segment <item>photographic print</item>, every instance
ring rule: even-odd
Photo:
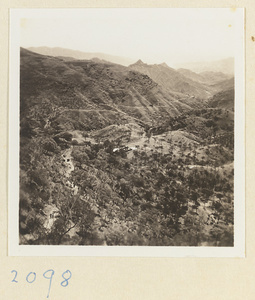
[[[238,216],[244,209],[243,175],[244,151],[243,77],[242,10],[224,9],[156,9],[115,9],[51,10],[25,10],[15,18],[12,43],[13,63],[16,67],[13,82],[17,79],[18,85],[11,102],[15,107],[10,118],[10,127],[16,134],[16,138],[11,138],[17,156],[9,155],[14,173],[10,178],[9,189],[13,196],[9,201],[13,211],[9,226],[13,221],[16,225],[16,242],[21,246],[75,246],[83,249],[87,246],[105,246],[99,249],[120,246],[139,248],[152,246],[166,249],[183,248],[187,249],[194,248],[234,248],[244,227]],[[16,180],[15,191],[11,191],[12,180]]]

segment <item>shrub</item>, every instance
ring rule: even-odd
[[[43,149],[49,152],[58,152],[59,149],[58,148],[57,144],[53,139],[49,138],[48,139],[44,141],[42,145]]]

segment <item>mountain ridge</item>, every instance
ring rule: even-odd
[[[161,87],[148,76],[132,70],[127,67],[115,64],[102,62],[99,63],[92,60],[65,60],[55,57],[47,56],[35,53],[25,49],[21,49],[21,83],[25,88],[21,90],[21,107],[31,107],[31,104],[26,104],[32,99],[31,96],[37,94],[37,103],[34,105],[39,105],[39,99],[48,99],[52,105],[62,106],[68,109],[75,109],[80,110],[79,115],[88,115],[85,110],[93,112],[103,110],[114,111],[120,116],[124,114],[128,118],[137,118],[146,123],[150,124],[157,121],[160,116],[174,116],[194,106],[201,107],[203,104],[196,100],[183,96],[181,102],[179,96],[172,92]],[[97,116],[102,120],[106,120],[104,116],[99,116],[97,112]],[[73,98],[72,103],[67,99]],[[37,86],[36,90],[33,88]]]
[[[235,71],[234,66],[234,59],[233,57],[229,57],[229,58],[212,61],[204,62],[193,62],[181,63],[177,63],[173,66],[178,69],[181,68],[188,69],[194,72],[199,73],[207,71],[212,72],[221,72],[229,75],[234,76]]]
[[[95,58],[96,57],[100,59],[119,64],[126,66],[130,64],[134,60],[127,58],[103,53],[95,52],[96,53],[90,52],[83,52],[83,51],[64,48],[58,47],[46,47],[43,46],[39,47],[31,47],[27,48],[27,49],[36,53],[44,55],[55,56],[72,57],[76,59],[86,59],[86,60]]]
[[[199,98],[203,98],[207,99],[213,94],[210,88],[199,82],[197,82],[185,76],[176,70],[170,67],[166,63],[158,64],[153,64],[151,65],[142,63],[139,59],[139,61],[129,66],[130,69],[140,72],[147,75],[160,85],[165,87],[173,91],[188,95],[191,95]]]

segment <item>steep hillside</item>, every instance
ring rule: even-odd
[[[218,108],[226,109],[230,111],[234,111],[234,89],[229,89],[231,90],[228,90],[218,93],[211,98],[208,102],[208,103],[211,107]]]
[[[64,124],[69,129],[95,129],[102,128],[109,125],[113,122],[125,123],[129,120],[137,120],[150,125],[158,122],[160,117],[174,116],[193,107],[202,107],[199,101],[185,97],[181,100],[174,93],[170,93],[147,76],[129,69],[123,66],[109,63],[89,61],[68,61],[57,58],[36,54],[27,50],[21,49],[21,84],[23,88],[21,90],[21,114],[27,113],[27,108],[41,111],[40,118],[43,123],[47,117],[50,107],[56,109],[58,113],[54,114],[54,122]]]
[[[188,95],[191,95],[202,99],[206,99],[212,95],[210,88],[200,82],[194,76],[194,80],[190,79],[190,75],[188,78],[179,72],[171,68],[165,64],[153,65],[144,64],[140,59],[138,62],[129,66],[130,69],[140,72],[147,75],[163,87],[173,91]]]
[[[233,77],[232,78],[225,80],[216,84],[213,84],[212,87],[216,93],[223,91],[226,91],[231,89],[234,90],[235,80]]]

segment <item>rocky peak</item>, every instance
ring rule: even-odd
[[[140,59],[134,64],[144,64],[142,60]]]
[[[142,66],[146,65],[140,58],[138,61],[133,64],[129,65],[132,66]]]
[[[169,68],[169,66],[164,62],[159,65],[165,67]]]

